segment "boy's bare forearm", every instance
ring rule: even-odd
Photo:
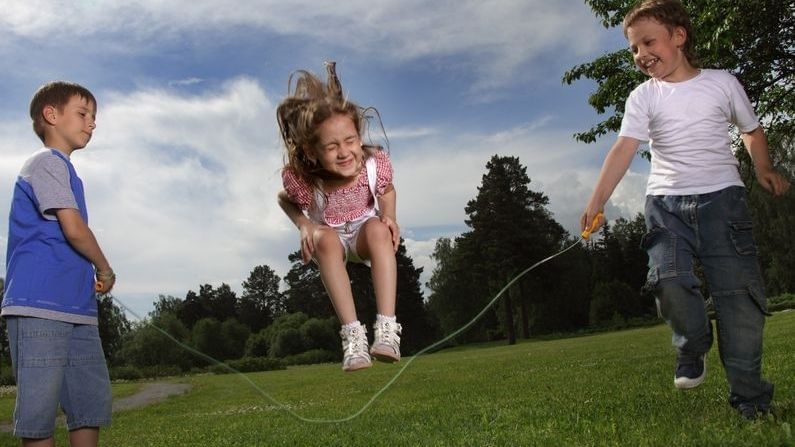
[[[741,138],[753,162],[755,169],[765,171],[773,169],[769,153],[769,148],[765,134],[761,126],[751,132],[742,134],[741,133]]]
[[[596,207],[601,209],[610,197],[616,187],[627,171],[636,152],[639,144],[637,140],[620,136],[607,155],[604,162],[590,201],[590,205],[596,205]]]
[[[111,267],[100,247],[92,231],[84,221],[77,210],[73,209],[61,209],[56,212],[57,217],[66,238],[70,245],[79,253],[88,259],[95,267],[98,272],[107,272],[111,271]]]

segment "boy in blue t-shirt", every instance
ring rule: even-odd
[[[15,184],[9,220],[6,281],[1,315],[6,319],[17,392],[14,414],[14,435],[20,437],[25,446],[54,446],[53,435],[58,405],[66,412],[71,445],[98,445],[99,427],[109,425],[111,420],[111,398],[109,377],[98,331],[97,305],[94,294],[110,292],[115,282],[115,275],[87,224],[88,220],[82,183],[69,159],[73,151],[86,147],[95,128],[96,100],[88,89],[73,83],[58,81],[43,85],[33,97],[30,110],[34,130],[45,146],[30,157],[23,166]]]

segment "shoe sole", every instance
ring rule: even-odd
[[[699,377],[695,378],[687,378],[683,377],[674,379],[674,384],[677,389],[684,390],[692,389],[697,387],[703,383],[706,377],[707,369],[706,363],[706,359],[704,359],[703,369],[702,373]]]
[[[372,365],[372,363],[365,363],[367,364],[362,364],[351,366],[347,368],[343,367],[343,371],[346,372],[353,372],[364,369],[370,368]]]
[[[400,361],[400,356],[398,355],[396,356],[392,351],[387,351],[371,350],[370,355],[380,361],[388,363],[394,363]]]

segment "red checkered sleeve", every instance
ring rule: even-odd
[[[386,189],[393,181],[393,168],[388,153],[382,150],[378,150],[375,152],[376,166],[376,196],[380,196],[383,195]]]
[[[313,188],[302,178],[298,176],[290,169],[283,169],[282,174],[283,187],[291,202],[293,202],[303,210],[308,210],[313,200]]]

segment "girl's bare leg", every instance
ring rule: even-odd
[[[343,247],[336,232],[328,227],[322,227],[315,232],[314,237],[315,252],[314,257],[318,264],[321,278],[337,315],[342,325],[348,324],[357,320],[356,312],[350,284],[350,280],[345,265],[345,255]]]
[[[374,288],[378,313],[385,316],[395,316],[396,289],[397,275],[396,257],[393,249],[391,235],[389,228],[377,218],[372,218],[363,224],[357,240],[357,252],[362,259],[369,259],[371,263],[371,272]]]

